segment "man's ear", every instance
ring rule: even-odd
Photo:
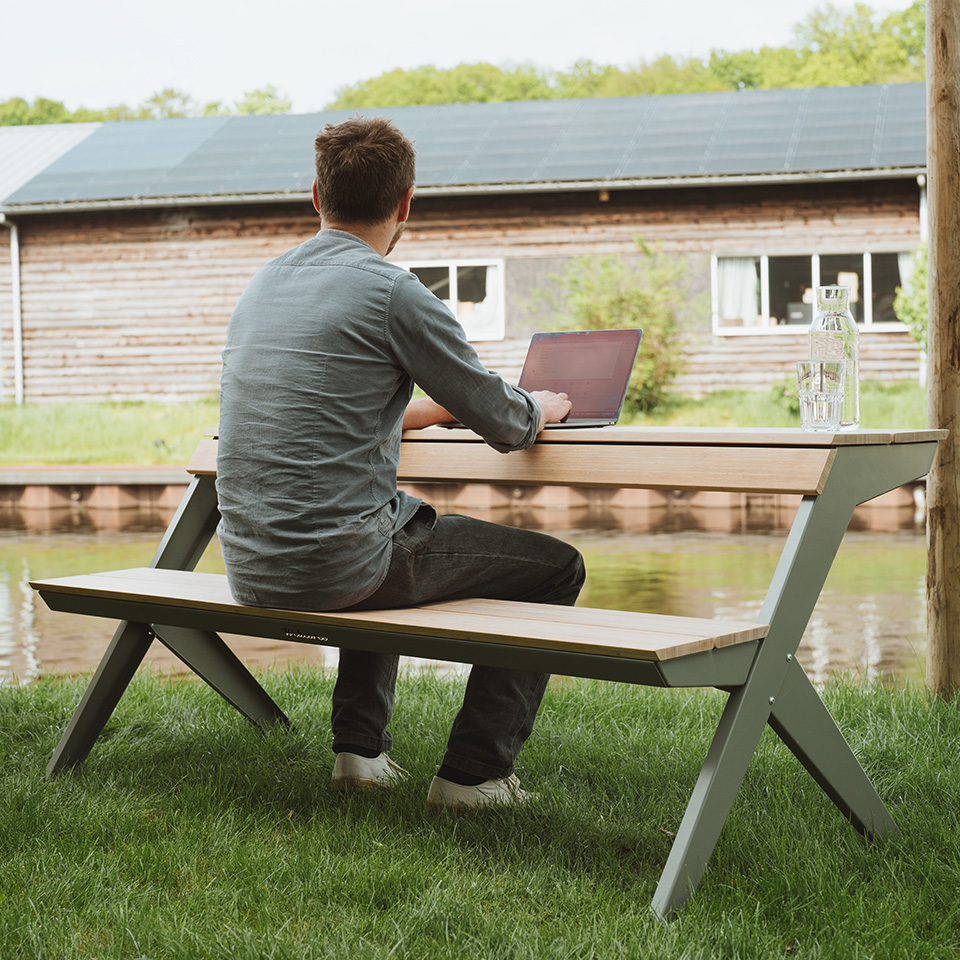
[[[398,210],[397,222],[400,223],[406,222],[410,214],[410,209],[415,187],[411,186],[406,190]]]
[[[313,203],[315,210],[320,214],[319,200],[318,185],[315,178],[312,185],[312,193]]]

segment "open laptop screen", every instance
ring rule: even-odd
[[[539,333],[532,338],[519,383],[526,391],[547,390],[567,393],[573,405],[569,420],[594,419],[615,422],[621,411],[626,389],[639,347],[641,331],[634,329]]]

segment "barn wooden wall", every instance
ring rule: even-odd
[[[409,238],[405,236],[403,257],[411,259],[422,250],[440,257],[477,257],[495,254],[506,257],[574,256],[584,253],[619,253],[633,248],[633,238],[638,235],[674,252],[732,254],[746,252],[774,255],[909,250],[919,243],[919,188],[913,180],[837,182],[825,181],[799,185],[692,188],[657,190],[609,191],[609,200],[602,201],[598,192],[570,194],[529,194],[512,197],[470,197],[454,201],[428,197],[415,200]]]
[[[308,203],[211,207],[19,216],[22,270],[25,398],[30,402],[107,399],[190,399],[210,394],[218,388],[222,344],[230,311],[250,276],[262,263],[313,234],[318,220]],[[692,280],[703,289],[709,252],[773,254],[911,249],[919,240],[918,191],[912,181],[877,181],[870,183],[781,187],[610,192],[608,201],[596,193],[417,199],[410,226],[396,254],[404,260],[505,258],[509,288],[510,265],[550,257],[555,262],[584,253],[633,253],[636,235],[691,256],[701,273]],[[0,364],[11,368],[8,237],[0,236]],[[517,299],[508,306],[508,337],[516,336],[532,322]],[[4,371],[5,400],[10,397],[11,369]]]
[[[21,221],[25,396],[30,401],[113,398],[120,399],[197,398],[214,392],[218,388],[221,351],[230,310],[258,265],[289,248],[293,239],[309,230],[310,220],[289,210],[243,210],[209,207],[186,210],[41,217]]]

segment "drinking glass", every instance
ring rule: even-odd
[[[797,362],[797,374],[801,429],[808,432],[836,432],[840,427],[843,406],[845,365],[844,360],[802,360]]]

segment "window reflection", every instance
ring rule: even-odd
[[[439,298],[449,307],[463,327],[470,341],[503,340],[505,323],[501,292],[502,278],[502,262],[469,262],[442,264],[406,264],[407,268],[413,273]]]

